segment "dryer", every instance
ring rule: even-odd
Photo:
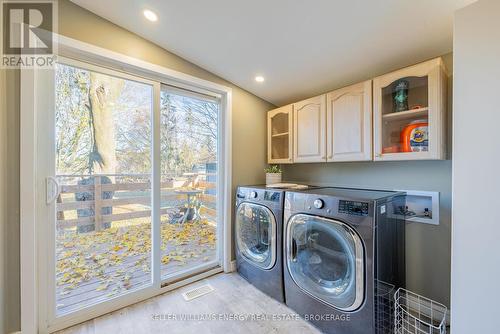
[[[282,241],[284,189],[271,189],[264,186],[241,186],[237,190],[236,197],[235,230],[236,262],[238,273],[257,288],[278,301],[284,302],[284,295],[282,257]]]
[[[284,279],[286,304],[325,333],[346,334],[386,334],[393,332],[393,295],[397,288],[405,286],[405,228],[404,219],[397,213],[405,208],[405,193],[398,192],[336,188],[323,188],[297,192],[286,192],[284,215]]]

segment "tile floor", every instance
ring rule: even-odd
[[[190,334],[215,333],[219,334],[248,333],[295,333],[299,334],[320,333],[317,329],[297,316],[292,310],[264,294],[248,283],[236,273],[229,274],[219,274],[153,298],[86,322],[59,332],[59,334],[126,334],[130,333],[137,334],[147,333]],[[185,301],[181,293],[208,282],[215,288],[214,292],[190,301]],[[203,320],[198,317],[212,314],[226,316],[225,320]],[[174,316],[179,317],[188,316],[192,319],[166,320],[152,318]],[[265,319],[265,315],[275,315],[275,319]],[[230,316],[234,320],[227,320]],[[276,317],[282,318],[277,321]]]

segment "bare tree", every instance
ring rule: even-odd
[[[109,76],[94,72],[90,72],[89,103],[89,110],[91,115],[91,119],[93,140],[93,147],[90,155],[89,164],[90,169],[95,173],[110,174],[114,174],[117,166],[116,152],[115,129],[113,115],[113,106],[121,93],[125,81]]]

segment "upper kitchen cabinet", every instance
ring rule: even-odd
[[[369,80],[364,82],[340,89],[334,91],[327,94],[327,161],[365,161],[372,160],[372,82]]]
[[[293,109],[292,105],[288,105],[268,112],[267,126],[268,132],[268,163],[275,164],[292,163],[293,149],[292,151],[293,143],[293,137],[292,133],[293,129]]]
[[[293,104],[293,110],[294,114],[293,121],[294,134],[293,151],[293,163],[316,162],[326,162],[326,95],[321,95]]]
[[[378,77],[373,80],[374,135],[374,160],[400,160],[445,159],[445,138],[446,90],[447,79],[446,70],[441,58],[431,60]]]

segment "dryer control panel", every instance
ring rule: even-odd
[[[339,210],[338,208],[339,213],[358,216],[368,216],[369,214],[369,203],[365,202],[353,201],[344,200],[340,200],[339,203]]]

